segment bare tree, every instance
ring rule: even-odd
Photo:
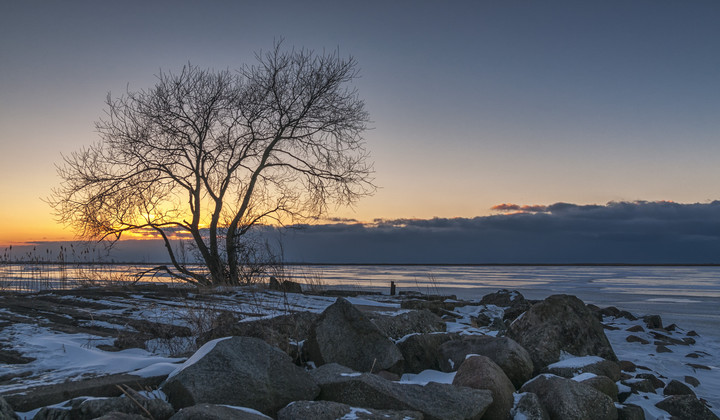
[[[205,70],[189,64],[178,74],[161,72],[153,89],[129,92],[116,99],[108,94],[106,116],[95,124],[102,140],[91,146],[65,157],[57,172],[64,181],[49,200],[61,222],[74,226],[83,238],[118,240],[125,232],[150,230],[163,239],[173,266],[166,269],[173,275],[195,284],[238,284],[243,250],[242,238],[254,225],[303,221],[325,215],[331,205],[348,205],[373,192],[371,164],[361,136],[369,119],[363,103],[351,83],[357,76],[357,64],[353,58],[342,58],[338,52],[318,54],[307,50],[283,50],[278,42],[270,52],[256,55],[257,63],[234,72]],[[189,234],[208,270],[196,271],[178,261],[170,240],[179,233]]]

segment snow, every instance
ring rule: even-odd
[[[191,366],[196,363],[200,360],[211,351],[212,351],[219,342],[232,338],[230,337],[224,337],[213,340],[207,342],[199,349],[188,359],[180,366],[178,367],[170,373],[167,379],[169,379],[175,376],[185,369]]]
[[[350,373],[341,373],[340,376],[347,377],[356,377],[361,376],[361,373],[359,372],[354,372]]]
[[[548,368],[580,368],[600,362],[604,360],[603,358],[596,356],[589,356],[577,357],[571,356],[564,359],[558,362],[549,365]]]
[[[572,379],[575,381],[580,382],[596,377],[597,375],[593,373],[587,372],[574,376]]]
[[[252,414],[263,417],[263,418],[272,419],[272,418],[258,411],[251,408],[227,405],[222,405],[222,406],[240,411]]]
[[[367,414],[371,414],[372,413],[368,410],[361,408],[351,407],[350,412],[346,414],[338,420],[352,420],[361,419],[358,416],[359,413]]]
[[[453,382],[456,372],[447,373],[434,370],[425,370],[417,374],[403,374],[399,382],[400,383],[425,385],[431,382],[451,384]]]
[[[624,404],[632,404],[640,406],[644,412],[646,420],[669,420],[671,417],[669,413],[656,407],[655,405],[667,397],[661,394],[641,392],[637,394],[632,394],[628,399],[624,401]]]
[[[30,386],[62,382],[67,379],[90,375],[104,375],[134,371],[150,367],[158,363],[172,364],[182,361],[182,359],[156,356],[142,349],[131,349],[115,352],[106,352],[95,347],[100,344],[112,344],[112,340],[86,334],[73,334],[59,333],[37,325],[16,324],[6,327],[3,331],[6,337],[12,339],[13,344],[12,348],[27,357],[32,357],[37,359],[27,364],[17,365],[0,364],[0,376],[11,374],[16,375],[30,373],[29,378],[21,383],[1,386],[0,390],[7,391],[24,388]]]
[[[394,303],[380,302],[375,300],[371,300],[366,298],[354,297],[347,297],[345,299],[354,305],[373,306],[379,307],[396,308],[400,307],[400,303]]]

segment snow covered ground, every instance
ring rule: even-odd
[[[148,376],[167,374],[181,367],[186,358],[172,357],[172,346],[149,346],[150,350],[130,349],[114,352],[100,350],[97,346],[112,345],[112,339],[107,336],[62,332],[29,322],[17,322],[4,326],[0,340],[5,349],[15,350],[24,356],[37,359],[27,364],[0,364],[0,393],[41,384],[59,383],[71,379],[125,372]],[[155,320],[197,331],[202,313],[229,310],[241,314],[248,320],[271,317],[294,311],[310,311],[319,313],[335,301],[334,297],[304,295],[234,289],[218,290],[213,299],[191,293],[188,297],[166,298],[139,293],[131,295],[132,300],[108,298],[89,299],[91,303],[104,309],[93,309],[94,317],[99,319],[103,315],[114,316],[118,319]],[[605,323],[613,328],[605,331],[619,359],[630,361],[647,369],[642,372],[653,373],[665,382],[675,379],[685,382],[687,375],[696,378],[701,384],[694,389],[699,397],[707,400],[715,413],[720,415],[720,341],[713,335],[701,334],[693,337],[696,343],[667,346],[672,352],[659,353],[653,342],[657,340],[644,325],[643,320],[630,321],[624,318],[606,318]],[[482,311],[488,315],[501,314],[501,307],[470,305],[457,308],[458,320],[448,323],[448,330],[469,334],[497,334],[487,328],[476,328],[471,325],[470,317]],[[353,304],[375,306],[389,312],[399,310],[399,301],[384,295],[368,295],[349,298]],[[648,419],[670,417],[653,405],[663,398],[655,393],[631,397],[628,401],[644,407]],[[404,375],[400,381],[411,383],[452,382],[453,374],[428,371],[415,375]],[[685,338],[692,326],[679,323],[677,329],[662,334],[678,340]],[[97,327],[119,331],[131,329],[129,325],[118,322],[96,321]],[[649,344],[626,341],[630,334],[646,340]],[[59,301],[75,298],[70,294],[53,296]],[[475,299],[476,290],[457,297]],[[643,325],[645,331],[630,332],[626,329]],[[537,290],[531,290],[529,297],[538,298]]]

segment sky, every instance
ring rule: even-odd
[[[375,164],[376,194],[359,202],[354,208],[333,209],[333,216],[365,222],[406,219],[513,220],[524,206],[551,206],[556,203],[609,208],[615,203],[669,202],[715,210],[711,203],[720,197],[720,53],[720,3],[713,1],[674,2],[640,1],[577,2],[465,1],[439,2],[407,1],[202,1],[108,2],[86,1],[4,1],[0,7],[0,244],[73,239],[73,232],[59,225],[44,200],[60,182],[54,168],[65,155],[99,139],[93,125],[103,114],[105,95],[151,87],[159,70],[176,71],[189,62],[212,69],[233,69],[251,62],[255,51],[266,50],[280,37],[289,46],[340,51],[357,59],[362,77],[355,83],[373,122],[364,137]],[[562,216],[551,211],[522,214],[539,223],[543,216]],[[502,204],[519,206],[517,211],[501,211]]]

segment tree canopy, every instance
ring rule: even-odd
[[[82,238],[116,240],[128,232],[151,231],[163,240],[173,266],[165,268],[173,275],[196,284],[238,284],[241,280],[243,237],[257,224],[285,224],[321,217],[334,205],[349,205],[374,192],[372,164],[361,137],[368,124],[368,114],[352,83],[358,76],[357,63],[352,57],[342,58],[338,52],[318,54],[304,49],[284,50],[278,42],[270,52],[256,54],[257,63],[234,70],[215,71],[188,64],[179,73],[159,72],[156,84],[148,90],[128,91],[120,97],[107,96],[105,116],[95,123],[101,138],[97,143],[66,156],[57,170],[63,181],[49,200],[60,220],[74,227]],[[170,240],[178,234],[189,235],[207,270],[193,271],[178,258]]]

